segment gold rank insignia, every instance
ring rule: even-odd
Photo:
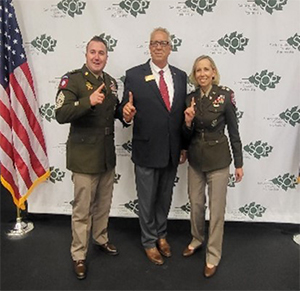
[[[86,86],[88,90],[92,90],[93,88],[92,84],[90,82],[86,82]]]

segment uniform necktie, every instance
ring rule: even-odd
[[[160,72],[159,70],[160,77],[159,84],[159,88],[163,99],[168,110],[170,111],[170,103],[168,89],[166,83],[164,79],[163,73],[164,73],[162,69]]]

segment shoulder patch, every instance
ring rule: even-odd
[[[61,90],[56,99],[55,109],[58,109],[62,107],[65,99],[65,96],[63,92]]]
[[[69,79],[68,75],[64,75],[61,80],[59,85],[59,89],[62,89],[66,87],[68,83]]]
[[[235,98],[233,90],[230,95],[230,98],[231,102],[234,106],[235,107],[236,107],[236,103]]]

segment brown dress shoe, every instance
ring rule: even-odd
[[[154,248],[146,248],[145,251],[149,260],[154,263],[154,264],[161,265],[165,262],[164,261],[161,255],[156,247],[152,247]]]
[[[74,269],[76,276],[79,280],[85,279],[86,275],[86,270],[85,261],[83,260],[77,260],[79,261],[74,261]]]
[[[96,244],[96,245],[99,249],[107,254],[111,255],[115,256],[113,255],[118,255],[119,253],[116,247],[112,244],[108,242],[102,245]]]
[[[204,271],[204,275],[206,278],[210,278],[211,277],[216,273],[217,267],[218,266],[212,266],[214,267],[210,268],[206,265],[205,264]]]
[[[201,245],[195,248],[191,249],[189,248],[189,244],[184,250],[182,254],[184,257],[188,257],[194,254],[197,250],[201,248]]]
[[[160,240],[159,238],[157,242],[158,246],[158,249],[161,254],[166,257],[171,257],[171,250],[170,246],[165,238],[160,238]]]

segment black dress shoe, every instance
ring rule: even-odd
[[[86,270],[85,261],[83,260],[77,260],[79,261],[74,261],[74,269],[76,276],[79,280],[85,279],[86,275]]]
[[[119,253],[116,247],[112,244],[108,242],[102,245],[98,244],[96,245],[99,249],[107,254],[112,255],[118,255]]]

